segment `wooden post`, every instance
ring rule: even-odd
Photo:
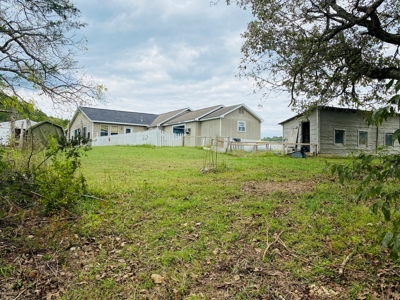
[[[14,148],[15,148],[15,129],[16,113],[15,108],[12,108],[11,113],[10,119],[11,131],[11,147]]]
[[[183,134],[182,139],[182,147],[186,146],[185,145],[185,137]]]
[[[24,144],[24,122],[21,123],[20,133],[19,144],[19,148],[23,148]]]

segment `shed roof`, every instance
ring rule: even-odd
[[[127,124],[148,126],[156,119],[158,115],[154,114],[145,113],[137,112],[133,112],[114,110],[96,108],[86,107],[79,107],[78,109],[84,113],[88,119],[89,119],[93,122],[99,122],[119,124]]]
[[[298,118],[314,111],[315,110],[328,110],[332,111],[351,112],[366,112],[365,110],[361,110],[352,108],[330,107],[332,106],[317,106],[313,108],[312,108],[307,111],[305,111],[294,116],[279,123],[277,124],[281,125],[294,119]]]

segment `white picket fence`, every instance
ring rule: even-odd
[[[159,147],[168,146],[168,147],[183,146],[183,134],[166,133],[158,129],[146,131],[138,132],[127,134],[116,135],[106,136],[101,136],[92,138],[91,146],[101,146],[124,145],[151,145]]]

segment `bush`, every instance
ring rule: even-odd
[[[0,166],[1,170],[0,179],[0,186],[1,202],[6,202],[10,205],[15,205],[22,208],[26,208],[34,206],[40,209],[46,214],[51,214],[56,213],[62,209],[71,209],[80,199],[87,189],[86,181],[82,174],[78,174],[78,170],[80,166],[80,158],[86,151],[90,149],[88,146],[81,146],[83,140],[77,139],[68,142],[65,138],[58,140],[51,138],[47,149],[43,149],[39,152],[33,153],[33,150],[1,150],[0,155]],[[7,159],[6,154],[17,158],[15,160]]]

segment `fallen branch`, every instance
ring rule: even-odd
[[[269,233],[267,228],[267,246],[263,254],[262,260],[263,259],[264,259],[271,245],[272,245],[277,242],[280,238],[280,235],[285,231],[281,231],[278,235],[275,236],[275,240],[273,242],[269,243]]]
[[[345,259],[340,266],[339,270],[338,272],[341,277],[344,273],[344,270],[346,265],[354,254],[354,251],[350,253]]]
[[[278,242],[290,253],[290,255],[294,256],[294,257],[306,262],[310,261],[309,260],[301,257],[296,254],[288,248],[286,244],[279,238]]]
[[[19,298],[27,289],[28,291],[28,288],[27,288],[23,290],[12,300],[15,300]]]

